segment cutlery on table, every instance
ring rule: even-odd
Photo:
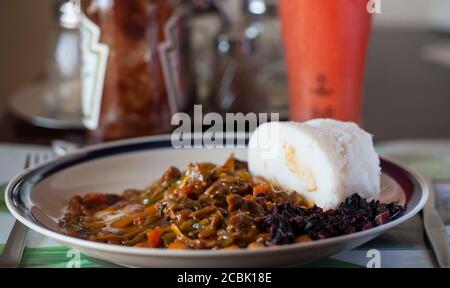
[[[53,140],[51,144],[52,149],[57,156],[62,156],[77,149],[82,148],[82,146],[76,143],[71,142],[63,140]]]
[[[27,227],[17,220],[16,220],[11,231],[7,241],[2,252],[0,256],[0,268],[14,268],[19,266],[23,253],[25,247],[28,229]],[[53,156],[53,152],[37,152],[27,154],[24,167],[26,169],[30,168],[39,164],[46,161],[51,160]]]
[[[446,184],[450,185],[450,180],[432,180],[428,179],[429,187],[429,191],[430,191],[428,200],[423,209],[423,219],[425,231],[428,240],[438,265],[441,268],[450,268],[450,256],[449,245],[445,228],[445,225],[442,219],[438,213],[436,209],[436,184]]]

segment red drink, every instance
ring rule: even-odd
[[[366,54],[371,25],[371,14],[366,10],[367,0],[280,0],[280,11],[288,70],[290,101],[290,119],[298,121],[302,121],[312,118],[333,118],[348,121],[361,122],[362,89]]]

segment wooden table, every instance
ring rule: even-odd
[[[6,113],[0,121],[0,142],[15,143],[31,144],[50,145],[51,141],[55,139],[59,139],[81,144],[85,144],[85,131],[81,130],[56,130],[37,127],[30,124],[16,117],[10,113]]]

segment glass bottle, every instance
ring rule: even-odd
[[[214,109],[223,112],[240,112],[244,113],[255,112],[280,113],[281,118],[287,118],[288,102],[287,83],[283,50],[281,39],[280,26],[277,15],[277,7],[275,1],[263,0],[244,0],[242,5],[243,11],[243,22],[234,24],[230,30],[220,35],[217,40],[217,48],[215,66],[216,74],[213,81],[212,100]]]
[[[82,0],[82,18],[81,22],[83,62],[82,76],[83,86],[83,104],[84,122],[90,133],[90,142],[98,142],[145,135],[166,133],[171,131],[171,118],[173,113],[184,111],[192,104],[194,88],[188,61],[189,47],[187,33],[187,26],[185,21],[187,14],[180,1],[174,0]]]
[[[53,46],[47,67],[48,82],[46,84],[46,89],[44,101],[49,114],[66,119],[81,119],[81,87],[80,78],[81,56],[79,47],[80,35],[79,31],[80,19],[80,13],[79,8],[73,1],[63,0],[59,0],[55,2],[55,12],[57,22],[55,26],[54,37],[52,41]]]

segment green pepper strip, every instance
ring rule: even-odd
[[[191,219],[184,221],[179,227],[182,232],[185,233],[189,232],[193,230],[195,230],[194,229],[193,225],[197,222],[195,220]]]
[[[157,194],[149,198],[143,198],[141,201],[142,204],[146,206],[150,206],[154,204],[160,200],[163,199],[164,195],[164,191],[162,191]]]
[[[135,237],[130,240],[124,241],[122,241],[123,244],[127,246],[133,246],[138,243],[143,241],[145,238],[146,231],[140,231]]]
[[[165,233],[162,237],[165,244],[167,246],[175,240],[177,236],[176,235],[176,234],[172,232],[167,232],[169,233]]]
[[[147,217],[143,225],[143,227],[147,228],[156,221],[160,219],[160,217],[156,215],[152,215],[152,216]]]

